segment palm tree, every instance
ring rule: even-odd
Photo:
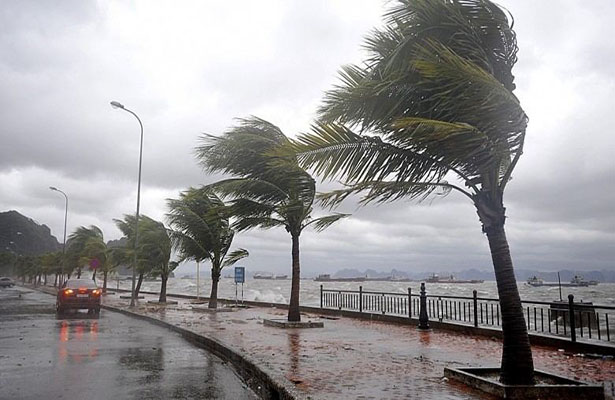
[[[505,13],[488,0],[447,1],[443,0],[399,0],[385,16],[386,26],[373,32],[365,41],[370,54],[365,66],[345,66],[341,72],[341,84],[327,93],[320,111],[321,120],[315,124],[311,133],[300,137],[295,148],[302,166],[311,167],[324,178],[341,177],[348,186],[323,196],[323,203],[334,206],[351,194],[363,192],[362,203],[391,201],[403,198],[422,200],[431,194],[446,194],[451,191],[459,192],[473,202],[490,247],[502,312],[503,350],[501,365],[501,381],[510,384],[525,384],[533,382],[533,360],[505,230],[504,190],[522,153],[527,121],[527,117],[513,91],[515,87],[512,68],[516,61],[517,46],[514,32]]]
[[[239,125],[233,128],[220,137],[205,134],[201,139],[201,145],[197,147],[196,154],[205,171],[210,173],[218,171],[233,175],[234,177],[216,183],[210,186],[223,196],[230,198],[229,213],[237,219],[233,225],[239,232],[257,227],[267,229],[282,225],[291,236],[292,242],[292,279],[288,321],[300,321],[299,302],[300,274],[299,243],[300,234],[307,226],[312,225],[319,231],[324,229],[347,214],[338,214],[312,219],[311,215],[315,194],[315,181],[304,169],[300,168],[294,156],[276,154],[279,148],[289,145],[289,140],[278,127],[262,119],[253,117],[239,121]]]
[[[166,293],[168,277],[173,270],[178,264],[170,261],[172,249],[172,245],[168,230],[161,222],[147,218],[139,221],[139,239],[138,258],[151,266],[150,272],[152,276],[161,276],[161,288],[159,296],[159,302],[166,302]]]
[[[206,188],[190,188],[180,194],[180,199],[167,199],[170,212],[166,215],[172,229],[170,233],[181,261],[189,259],[199,262],[210,259],[212,284],[208,308],[217,308],[217,297],[218,285],[222,269],[233,264],[249,255],[248,250],[240,249],[228,253],[234,236],[234,232],[230,225],[223,201],[211,190]]]
[[[68,237],[67,244],[67,258],[70,262],[72,267],[77,269],[77,277],[80,278],[81,276],[82,267],[89,264],[95,266],[97,266],[105,261],[105,255],[106,247],[102,230],[94,224],[89,227],[80,226]],[[92,279],[95,279],[96,267],[94,270]],[[94,264],[90,264],[91,260],[97,260]]]
[[[139,241],[137,249],[137,266],[138,280],[135,289],[135,296],[138,296],[143,280],[146,275],[161,276],[162,280],[159,302],[166,302],[166,286],[168,278],[175,265],[170,263],[171,249],[171,242],[168,232],[163,223],[155,220],[145,215],[139,215]],[[127,247],[117,253],[116,263],[121,263],[132,258],[134,245],[135,233],[134,227],[136,220],[135,215],[125,215],[123,220],[114,219],[114,221],[126,239]]]

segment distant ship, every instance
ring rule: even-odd
[[[453,275],[451,275],[447,278],[440,278],[437,274],[433,274],[428,278],[426,280],[427,283],[450,283],[477,284],[482,283],[485,281],[483,280],[460,280],[456,279]]]
[[[286,280],[288,279],[288,275],[275,275],[274,279],[277,280]]]
[[[274,278],[273,274],[267,274],[257,273],[253,275],[254,280],[255,279],[262,279],[269,280],[274,279]]]
[[[363,282],[367,279],[365,277],[345,278],[333,278],[328,274],[321,274],[314,278],[314,281],[325,282]]]
[[[584,280],[582,276],[575,275],[573,279],[569,283],[549,282],[546,283],[541,279],[535,276],[528,279],[527,284],[534,287],[539,287],[543,286],[548,287],[555,287],[559,286],[566,287],[584,287],[597,285],[599,282],[594,280],[590,281]]]

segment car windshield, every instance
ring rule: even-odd
[[[97,287],[96,283],[92,280],[88,279],[71,279],[66,282],[65,287],[68,288],[97,288]]]

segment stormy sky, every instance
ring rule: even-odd
[[[81,225],[99,225],[109,240],[121,237],[112,220],[135,210],[140,126],[132,115],[109,107],[110,100],[118,100],[141,117],[145,131],[141,212],[164,220],[166,200],[188,187],[211,182],[216,178],[202,174],[192,152],[201,133],[220,134],[239,117],[255,115],[279,125],[289,137],[308,130],[324,92],[336,83],[339,66],[363,60],[362,38],[380,23],[388,2],[379,0],[248,1],[4,1],[0,12],[0,212],[13,209],[49,226],[56,237],[62,241],[64,200],[48,186],[62,188],[70,197],[68,233]],[[515,71],[518,98],[530,118],[524,154],[506,191],[507,232],[516,269],[615,269],[615,45],[611,34],[615,11],[612,0],[569,1],[501,0],[500,4],[513,13],[520,51]],[[465,197],[454,194],[422,203],[402,202],[358,208],[353,200],[338,209],[353,216],[320,234],[306,230],[301,237],[302,270],[308,275],[345,268],[418,271],[452,271],[471,268],[491,269],[489,250],[473,207]],[[290,273],[290,236],[281,228],[268,231],[255,230],[237,235],[234,247],[246,247],[252,255],[243,263],[249,270]]]

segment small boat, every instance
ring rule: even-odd
[[[447,278],[440,278],[437,274],[433,274],[428,278],[426,280],[427,283],[455,283],[455,284],[459,283],[464,284],[468,283],[473,284],[483,283],[485,281],[483,280],[460,280],[456,279],[453,275],[451,275]]]
[[[542,286],[544,282],[542,282],[544,281],[536,276],[533,276],[527,280],[527,284],[531,286]]]

